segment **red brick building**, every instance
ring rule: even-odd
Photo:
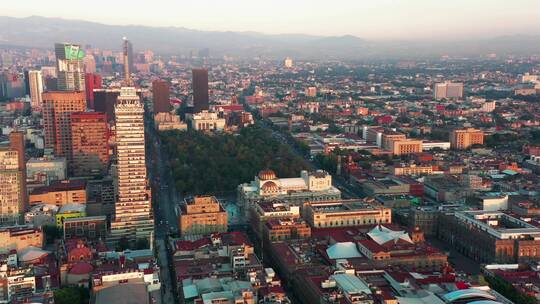
[[[71,115],[71,128],[72,149],[71,147],[72,157],[71,167],[75,176],[88,176],[102,174],[106,172],[109,160],[109,151],[108,147],[109,133],[106,114],[101,112],[78,112]]]

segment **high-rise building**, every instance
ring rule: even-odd
[[[87,176],[98,175],[106,173],[109,161],[108,144],[109,135],[107,117],[105,113],[101,112],[80,112],[71,114],[72,165],[74,176]]]
[[[170,98],[170,85],[166,81],[160,80],[154,80],[152,83],[153,105],[154,110],[154,114],[161,113],[166,113],[171,111],[171,105],[169,100]]]
[[[58,89],[58,78],[48,76],[43,79],[44,80],[44,84],[45,90],[50,91],[57,91]]]
[[[292,68],[293,66],[293,62],[292,58],[288,57],[284,60],[284,66],[287,68]]]
[[[43,78],[47,78],[48,77],[53,78],[57,78],[57,72],[56,67],[52,66],[42,66],[40,70]]]
[[[466,149],[476,144],[482,145],[484,142],[484,134],[482,130],[471,128],[464,129],[454,130],[450,133],[450,141],[452,149]]]
[[[89,109],[94,109],[94,89],[101,89],[102,87],[102,79],[100,75],[99,74],[91,73],[86,73],[85,78],[85,85],[86,95],[87,105]]]
[[[114,108],[117,99],[121,92],[117,89],[95,89],[94,92],[94,101],[93,99],[94,110],[99,112],[103,112],[107,114],[107,118],[110,122],[115,119],[115,112]]]
[[[131,86],[132,85],[131,74],[134,70],[133,53],[133,48],[131,42],[125,37],[124,36],[123,43],[123,60],[124,66],[125,82],[127,86]]]
[[[25,94],[30,96],[30,92],[29,75],[29,71],[25,69],[23,73],[24,73],[24,78],[25,90]]]
[[[25,136],[24,132],[20,131],[12,131],[9,136],[11,150],[17,151],[18,163],[18,167],[20,172],[21,180],[20,187],[21,191],[22,203],[26,210],[28,200],[27,196],[26,177],[26,170],[25,147]]]
[[[434,98],[437,99],[458,99],[463,97],[463,83],[455,83],[447,81],[448,82],[440,83],[436,83],[434,86]]]
[[[55,43],[55,51],[57,63],[58,86],[58,90],[63,91],[84,91],[85,82],[84,77],[85,74],[83,60],[85,53],[79,45],[68,43]]]
[[[84,58],[83,60],[85,68],[85,73],[95,73],[96,71],[96,62],[94,56],[91,54],[87,54]]]
[[[69,161],[71,158],[71,114],[75,112],[84,112],[86,108],[85,93],[81,91],[78,92],[57,91],[53,92],[47,92],[43,93],[43,114],[45,137],[45,147],[54,149],[55,155],[66,157]]]
[[[115,216],[111,226],[110,242],[114,243],[123,238],[131,241],[139,239],[148,239],[153,232],[153,219],[151,207],[151,194],[147,184],[147,177],[145,159],[144,109],[134,87],[123,87],[115,105],[117,169],[117,199],[115,207]]]
[[[28,79],[30,92],[31,102],[31,107],[33,111],[40,111],[42,106],[43,81],[41,71],[37,70],[28,71]]]
[[[199,68],[197,69],[193,69],[192,73],[193,101],[194,113],[197,113],[209,109],[209,104],[208,81],[208,69]]]
[[[8,146],[0,147],[0,222],[0,226],[18,224],[21,214],[25,211],[21,188],[22,178],[21,172],[19,166],[19,162],[18,151],[12,149]]]

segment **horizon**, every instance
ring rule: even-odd
[[[313,1],[301,0],[290,3],[279,1],[253,4],[245,0],[223,3],[210,3],[213,1],[203,1],[199,3],[170,3],[165,0],[157,0],[150,6],[127,5],[127,1],[116,1],[112,3],[101,0],[94,1],[92,6],[76,9],[65,10],[66,7],[74,7],[65,0],[44,3],[40,1],[32,0],[23,3],[8,0],[3,13],[5,17],[26,18],[33,16],[92,22],[107,25],[124,26],[176,27],[199,31],[232,32],[255,32],[268,35],[308,35],[321,37],[342,36],[349,35],[368,40],[379,41],[417,41],[466,40],[521,35],[536,35],[540,33],[537,29],[540,24],[535,15],[536,9],[540,9],[540,1],[520,0],[511,3],[503,0],[492,1],[487,5],[481,1],[440,1],[418,0],[414,1],[396,0],[338,1],[340,5],[330,7],[322,1]],[[246,8],[250,9],[245,15]]]

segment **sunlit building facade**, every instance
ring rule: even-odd
[[[115,215],[111,225],[110,241],[115,242],[125,238],[131,241],[141,239],[149,239],[153,231],[153,220],[151,208],[151,195],[147,183],[147,175],[145,159],[144,109],[135,89],[131,87],[122,88],[115,107],[116,124],[117,174],[117,194]]]

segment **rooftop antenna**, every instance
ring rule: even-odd
[[[131,76],[130,66],[131,64],[129,56],[129,45],[130,43],[128,39],[124,35],[123,40],[123,53],[124,71],[124,75],[125,77],[124,81],[126,86],[129,87],[133,86]]]

